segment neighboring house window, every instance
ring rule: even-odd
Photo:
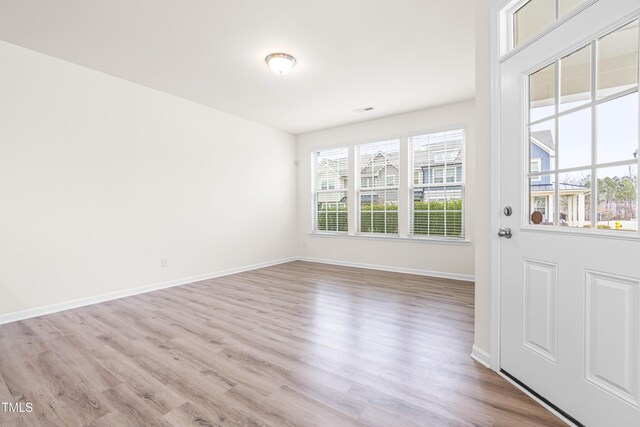
[[[450,166],[446,168],[446,182],[448,183],[452,183],[456,181],[456,175],[455,177],[456,167],[454,166]]]
[[[537,173],[541,172],[541,158],[534,158],[532,159],[531,160],[531,164],[530,169],[531,167],[531,173]],[[541,176],[532,176],[531,178],[531,182],[540,182],[541,180]]]
[[[334,190],[336,187],[336,180],[332,178],[333,179],[323,179],[321,185],[321,190]]]
[[[358,229],[359,233],[373,233],[397,235],[398,231],[398,178],[400,169],[399,160],[399,138],[364,144],[356,146],[357,169],[360,174],[360,187],[357,195],[359,202]]]
[[[410,234],[416,236],[426,236],[464,238],[465,233],[463,208],[464,204],[464,159],[465,133],[463,129],[420,135],[409,138],[409,143],[414,171],[419,170],[425,171],[425,177],[433,177],[420,180],[414,175],[411,192],[414,196],[411,211]]]
[[[444,169],[442,168],[438,168],[433,170],[433,183],[443,183],[444,181]]]
[[[313,232],[347,232],[348,222],[347,203],[348,151],[347,147],[322,150],[312,153],[313,191]]]
[[[432,154],[433,163],[443,164],[444,163],[451,163],[457,156],[460,150],[454,149],[445,150],[436,152]]]
[[[543,217],[546,221],[547,218],[546,215],[546,202],[547,198],[545,197],[535,197],[534,200],[534,210],[541,213]]]

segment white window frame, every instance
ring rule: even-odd
[[[410,198],[408,206],[409,216],[409,229],[408,234],[410,238],[425,240],[436,240],[465,241],[466,237],[466,185],[465,181],[467,161],[466,153],[468,133],[465,126],[459,126],[437,131],[425,132],[412,135],[407,139],[406,143],[408,150],[408,169],[411,173],[409,191]],[[414,195],[417,188],[443,188],[461,188],[462,207],[461,212],[461,236],[433,236],[413,233],[412,229],[414,220]],[[462,133],[462,175],[460,181],[456,181],[456,166],[445,163],[435,168],[432,167],[430,171],[429,182],[418,184],[414,183],[412,171],[416,169],[414,161],[414,153],[413,144],[411,138],[419,136],[443,133],[452,131],[461,131]],[[442,182],[435,182],[435,170],[442,170]],[[447,182],[447,170],[453,170],[453,182]],[[440,150],[433,153],[445,152],[451,150]],[[458,157],[459,151],[454,158]]]
[[[350,159],[350,151],[348,146],[337,146],[335,147],[331,147],[316,149],[312,150],[310,158],[311,160],[311,211],[312,216],[311,221],[311,232],[315,234],[327,234],[346,235],[349,231],[329,230],[319,230],[317,222],[318,220],[318,196],[323,194],[340,193],[345,193],[347,196],[347,202],[346,206],[348,207],[349,198],[348,197],[348,188],[340,189],[339,186],[340,182],[339,178],[332,180],[335,182],[334,189],[322,189],[322,182],[320,185],[320,189],[317,188],[317,172],[316,155],[319,153],[335,150],[346,150],[346,161],[348,166]],[[348,223],[349,214],[347,209],[346,213]],[[322,181],[329,181],[332,179],[328,178]],[[338,218],[336,218],[336,224],[338,224]],[[340,205],[339,201],[335,204]],[[349,181],[347,178],[347,184]]]
[[[360,151],[363,147],[381,142],[397,140],[398,158],[398,168],[401,173],[402,167],[400,156],[402,140],[399,136],[394,138],[389,138],[356,144],[354,147],[355,165],[355,172],[358,176],[354,202],[356,207],[355,211],[357,235],[384,236],[399,236],[399,233],[393,233],[363,232],[361,223],[362,219],[361,202],[362,192],[391,191],[395,191],[398,196],[398,206],[400,201],[399,183],[397,182],[393,185],[387,185],[386,178],[385,179],[384,185],[380,185],[380,179],[378,179],[378,185],[363,187],[362,182],[361,170],[363,166],[361,163],[361,156]],[[396,225],[399,231],[400,211],[396,210],[398,224]],[[386,206],[385,208],[385,223],[386,221]],[[373,183],[375,185],[375,178]],[[369,178],[367,177],[368,182]]]
[[[415,244],[458,245],[465,246],[472,243],[467,236],[459,237],[430,236],[426,235],[412,236],[410,229],[410,216],[413,209],[414,197],[414,173],[418,173],[419,185],[423,185],[424,174],[424,170],[414,170],[410,145],[410,138],[415,136],[457,130],[463,130],[465,134],[465,150],[468,136],[466,124],[461,123],[454,126],[427,129],[419,132],[396,135],[388,135],[378,138],[349,142],[348,147],[348,173],[347,182],[348,232],[337,232],[315,231],[315,222],[317,214],[315,210],[315,190],[313,186],[317,183],[315,176],[315,165],[313,161],[313,154],[329,149],[344,148],[344,145],[331,145],[310,147],[309,152],[312,160],[310,169],[311,187],[310,205],[311,215],[311,227],[308,232],[310,236],[321,238],[335,238],[373,240],[401,240]],[[359,165],[358,146],[387,140],[398,140],[399,148],[398,164],[392,163],[399,168],[393,187],[364,187]],[[398,233],[372,233],[359,231],[361,218],[360,206],[361,196],[360,190],[366,191],[380,189],[394,190],[398,192],[397,206],[398,224]],[[456,168],[452,168],[455,172],[454,179],[461,179],[452,183],[442,183],[434,185],[441,187],[446,185],[463,188],[462,198],[464,198],[464,184],[467,171],[464,168],[460,177]],[[462,213],[463,229],[466,233],[466,199],[464,199]],[[462,155],[463,165],[466,165],[466,150]],[[335,191],[346,191],[343,189]]]

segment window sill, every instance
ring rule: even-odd
[[[426,244],[433,244],[456,245],[466,246],[471,245],[472,241],[464,239],[443,238],[427,237],[411,237],[389,236],[380,236],[365,234],[330,233],[314,232],[309,232],[307,236],[326,238],[335,238],[361,240],[392,241],[390,242],[406,242]]]

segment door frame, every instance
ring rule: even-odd
[[[501,174],[500,155],[501,138],[500,131],[501,123],[500,119],[501,79],[500,65],[519,51],[530,45],[570,19],[597,2],[599,0],[588,0],[563,17],[557,20],[523,45],[501,55],[506,37],[503,33],[512,27],[504,23],[504,11],[510,5],[522,3],[526,0],[491,0],[491,57],[491,121],[490,128],[491,150],[491,261],[490,277],[491,282],[490,335],[490,345],[489,364],[491,369],[502,375],[500,371],[501,364],[500,357],[501,340],[500,327],[501,323],[500,314],[501,292],[500,274],[501,256],[500,250],[501,240],[497,235],[497,231],[500,227],[502,211],[502,203],[500,199],[500,178]],[[640,18],[640,10],[620,18],[608,27],[612,29],[628,20]],[[592,39],[594,35],[588,33],[584,38],[585,42]],[[576,47],[584,43],[576,43]]]
[[[501,123],[500,119],[501,81],[501,64],[518,52],[550,32],[571,18],[597,2],[599,0],[588,0],[574,10],[569,16],[555,22],[523,46],[501,55],[503,43],[505,39],[504,33],[510,26],[504,24],[503,16],[505,8],[522,0],[491,0],[491,17],[490,21],[491,47],[491,101],[490,110],[491,114],[490,133],[491,143],[491,202],[491,265],[490,276],[491,280],[490,337],[490,352],[489,356],[490,368],[513,384],[568,424],[573,425],[571,421],[555,410],[543,398],[541,399],[524,385],[517,382],[502,373],[500,356],[501,344],[501,320],[500,316],[501,296],[500,270],[501,260],[501,239],[497,237],[497,231],[500,227],[502,211],[500,180],[501,173],[500,156],[501,137],[500,133]],[[640,18],[640,9],[621,18],[607,27],[614,29],[626,21]],[[590,41],[597,34],[585,34],[584,41]],[[578,43],[576,47],[582,44]]]

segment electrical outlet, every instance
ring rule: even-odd
[[[161,267],[168,267],[168,259],[166,258],[161,258]]]

